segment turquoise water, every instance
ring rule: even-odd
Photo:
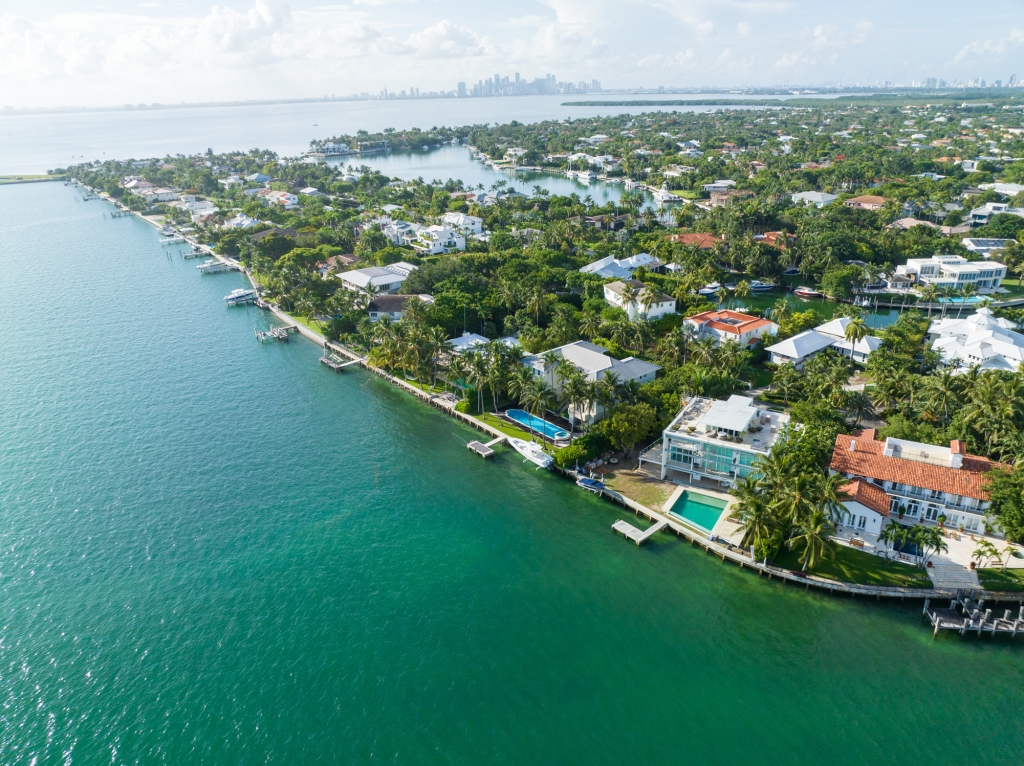
[[[709,532],[713,529],[727,504],[727,501],[692,491],[686,490],[676,500],[669,512],[673,515],[684,519]]]
[[[258,309],[226,308],[221,297],[244,282],[235,274],[199,277],[193,263],[162,252],[156,232],[136,219],[104,219],[102,202],[75,203],[73,189],[50,184],[0,187],[0,673],[0,761],[6,764],[730,764],[961,764],[981,751],[987,764],[1018,764],[1024,736],[1018,701],[1024,677],[1024,642],[930,635],[918,605],[836,599],[753,576],[666,536],[638,549],[609,531],[624,510],[546,472],[535,471],[507,449],[485,462],[464,448],[477,434],[364,372],[322,369],[312,343],[258,344],[252,329],[268,325]]]
[[[570,434],[556,425],[520,409],[509,409],[505,413],[508,417],[529,430],[530,430],[549,439],[557,440],[568,439]]]

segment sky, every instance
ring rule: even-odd
[[[1012,73],[1024,78],[1024,19],[1020,0],[992,0],[977,6],[944,0],[574,0],[355,0],[327,4],[313,0],[228,0],[222,5],[200,0],[150,0],[139,2],[76,0],[0,0],[0,106],[96,106],[138,103],[306,97],[408,89],[453,90],[459,81],[472,83],[497,73],[532,78],[553,74],[561,81],[599,80],[604,88],[809,85],[836,82],[871,85],[884,80],[907,84],[924,78],[1007,80]]]

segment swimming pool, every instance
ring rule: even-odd
[[[565,440],[570,438],[570,433],[556,426],[523,410],[517,409],[510,409],[505,412],[507,417],[526,428],[549,439],[556,440]]]
[[[686,490],[677,499],[670,510],[669,514],[685,520],[694,525],[709,532],[713,529],[729,501]]]

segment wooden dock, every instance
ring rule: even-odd
[[[202,275],[231,271],[236,271],[240,269],[237,265],[227,262],[218,260],[203,264],[196,267]]]
[[[638,546],[642,544],[652,536],[668,526],[668,521],[660,521],[654,524],[646,530],[640,530],[624,520],[617,520],[612,526],[613,530],[620,533],[626,538],[635,542]]]
[[[325,353],[320,359],[320,363],[337,372],[341,371],[347,367],[354,365],[360,364],[360,360],[356,359],[351,360],[347,360],[336,354],[329,354]]]
[[[262,344],[267,340],[278,340],[284,342],[289,341],[289,331],[296,329],[293,327],[283,327],[279,328],[274,328],[264,331],[255,330],[255,336]]]
[[[486,459],[491,457],[496,453],[493,449],[478,441],[474,440],[467,444],[467,448]]]
[[[187,242],[184,236],[173,236],[161,240],[158,242],[162,245],[179,244]]]
[[[183,253],[182,254],[185,259],[188,259],[204,257],[210,257],[210,253],[200,250],[193,249],[191,251]]]
[[[957,631],[962,635],[975,631],[979,636],[983,633],[1007,635],[1013,638],[1019,633],[1024,633],[1024,605],[1019,606],[1017,615],[1012,617],[1012,610],[1005,609],[1002,617],[994,617],[992,608],[984,609],[985,599],[975,601],[972,593],[958,592],[956,598],[951,600],[948,608],[932,608],[930,599],[925,599],[923,613],[933,627],[933,635],[937,635],[941,630]]]
[[[129,210],[117,210],[110,213],[111,219],[131,216],[132,212]]]

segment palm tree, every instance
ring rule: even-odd
[[[625,280],[621,292],[622,299],[628,315],[631,309],[635,312],[634,306],[638,295],[638,290],[634,285],[632,280]]]
[[[798,387],[801,381],[801,376],[792,363],[786,363],[778,367],[773,376],[771,387],[784,395],[784,401],[787,405],[789,399],[792,394]]]
[[[741,545],[746,548],[753,546],[755,551],[763,551],[768,544],[775,529],[775,520],[763,491],[756,480],[745,476],[738,483],[732,493],[737,499],[735,512],[740,520],[740,529],[743,534]]]
[[[851,343],[851,358],[857,343],[869,334],[869,329],[863,318],[857,317],[850,320],[844,332],[846,340]]]
[[[890,560],[889,555],[891,547],[897,540],[897,536],[902,525],[892,522],[886,525],[879,533],[877,537],[877,541],[885,546],[886,562]]]
[[[460,398],[465,399],[465,387],[459,384],[460,381],[465,380],[468,374],[468,367],[464,357],[459,354],[452,354],[447,363],[447,368],[445,377],[446,387],[452,385],[459,389]]]
[[[603,321],[599,313],[594,311],[587,311],[582,314],[579,324],[579,331],[581,335],[589,340],[600,334]]]
[[[477,398],[478,412],[483,414],[483,388],[488,379],[488,371],[485,357],[478,352],[470,352],[466,354],[467,360],[467,376],[468,382],[476,388]]]
[[[710,337],[704,337],[693,343],[691,349],[691,356],[695,361],[706,364],[713,363],[717,351],[715,339]]]
[[[369,305],[380,293],[379,288],[371,282],[368,282],[366,286],[360,291],[361,299],[361,308],[366,309]]]
[[[972,555],[972,559],[976,562],[977,567],[981,568],[985,562],[990,562],[995,559],[1001,559],[1001,553],[992,542],[986,539],[979,541]]]
[[[788,540],[788,545],[791,550],[803,548],[800,560],[804,572],[817,566],[826,555],[831,559],[835,556],[836,544],[832,537],[835,533],[835,525],[826,512],[819,508],[814,508],[805,516],[796,521],[794,535]]]
[[[916,525],[913,530],[913,542],[915,542],[921,547],[922,553],[922,564],[926,564],[935,555],[944,551],[948,551],[948,548],[943,531],[936,527],[926,527],[922,525]]]
[[[546,408],[553,397],[553,392],[548,386],[542,378],[535,377],[526,388],[522,395],[524,404],[528,412],[539,418],[543,421],[543,413]],[[542,441],[544,436],[542,432]]]
[[[948,424],[954,411],[960,406],[960,388],[958,376],[948,369],[944,369],[924,378],[923,385],[925,393],[925,405],[938,416],[941,423]]]
[[[977,288],[975,284],[971,283],[965,283],[959,292],[961,298],[961,302],[958,308],[957,318],[960,318],[964,306],[968,303],[970,298],[977,292]]]
[[[919,290],[921,299],[928,303],[928,318],[930,318],[932,308],[932,304],[936,301],[939,295],[939,289],[933,284],[927,284]]]
[[[715,295],[718,300],[719,308],[722,304],[728,296],[728,289],[723,285],[718,288]]]
[[[734,298],[745,298],[749,296],[751,291],[749,282],[746,280],[741,280],[736,286],[734,290]]]
[[[775,301],[771,309],[772,317],[777,324],[781,324],[792,315],[792,308],[786,297],[781,297]]]
[[[864,391],[851,391],[847,393],[846,402],[846,417],[854,420],[852,427],[856,430],[865,417],[875,414],[873,404],[870,396]]]
[[[570,439],[574,431],[574,412],[578,410],[583,400],[588,395],[588,387],[585,379],[582,374],[572,374],[566,378],[562,384],[562,396],[567,407],[570,424]]]

